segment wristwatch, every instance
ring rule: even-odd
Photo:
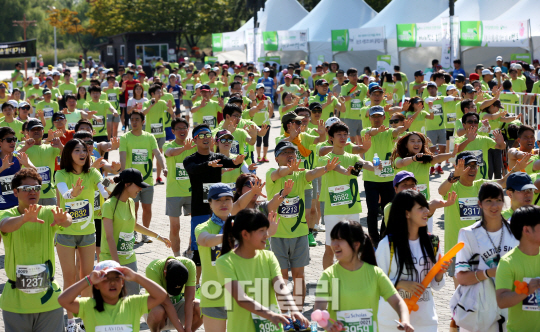
[[[453,183],[457,181],[458,179],[459,181],[460,176],[455,177],[454,175],[454,171],[450,172],[448,179],[448,182]]]

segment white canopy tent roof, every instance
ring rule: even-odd
[[[385,26],[386,42],[387,47],[386,54],[391,55],[392,66],[398,64],[399,56],[397,47],[396,24],[419,23],[428,22],[447,8],[448,8],[448,0],[432,0],[428,1],[422,0],[393,0],[374,18],[364,25],[360,24],[356,27],[364,28]],[[363,73],[361,66],[369,66],[372,70],[376,68],[376,56],[384,53],[377,51],[366,51],[348,52],[337,54],[335,58],[342,68],[354,67]],[[401,70],[409,76],[409,72],[413,74],[413,70],[406,71],[403,65]]]
[[[296,0],[268,0],[265,4],[265,8],[258,11],[257,18],[259,31],[269,31],[288,30],[296,23],[308,15],[308,11]],[[243,51],[230,51],[217,53],[216,55],[221,63],[226,60],[232,60],[237,63],[246,61],[246,53]],[[253,16],[241,27],[236,31],[243,31],[253,29]]]
[[[309,50],[310,54],[309,63],[315,65],[320,55],[324,56],[325,61],[332,61],[331,30],[346,29],[356,28],[374,18],[378,14],[371,7],[362,0],[321,0],[313,10],[305,17],[288,30],[308,30]],[[297,62],[299,58],[290,60]]]

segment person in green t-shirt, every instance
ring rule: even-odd
[[[43,100],[43,89],[40,85],[40,81],[38,77],[34,77],[32,80],[31,76],[26,82],[24,86],[25,98],[30,101],[35,111],[36,106],[37,104],[36,102]]]
[[[21,73],[22,67],[22,63],[18,61],[15,65],[15,69],[13,73],[11,75],[11,81],[13,85],[13,88],[23,89],[23,85],[26,80],[22,72]]]
[[[78,90],[78,89],[72,82],[70,69],[66,69],[65,71],[64,69],[64,82],[58,85],[59,90],[63,97],[64,96],[70,94],[76,94]]]
[[[363,128],[363,124],[361,118],[361,113],[360,111],[364,105],[364,100],[366,99],[368,90],[367,86],[360,82],[358,82],[358,72],[356,68],[349,68],[347,71],[347,76],[350,82],[342,86],[340,95],[345,99],[345,111],[340,113],[340,118],[349,128],[351,141],[357,142],[361,135],[361,132]]]
[[[48,88],[52,93],[52,100],[56,102],[58,102],[62,100],[62,96],[59,89],[56,87],[54,87],[54,82],[52,77],[51,76],[47,76],[45,83],[45,87],[43,88]]]
[[[274,114],[274,107],[271,98],[265,95],[265,87],[263,83],[257,83],[255,94],[250,91],[249,98],[250,98],[252,107],[248,110],[249,118],[259,127],[270,125],[270,118],[273,118]],[[267,158],[266,158],[269,146],[269,142],[270,130],[268,130],[263,137],[257,137],[256,148],[257,158],[257,162],[269,162]],[[263,147],[261,155],[261,146]]]
[[[119,120],[119,115],[117,110],[113,107],[109,101],[105,100],[100,100],[102,93],[101,87],[97,86],[92,86],[88,91],[90,94],[92,100],[88,102],[88,111],[97,111],[92,120],[94,129],[96,130],[96,134],[94,136],[95,141],[100,142],[107,141],[108,137],[107,127],[108,116],[108,112],[112,113],[113,117],[118,118]]]
[[[130,115],[130,122],[133,129],[120,137],[120,146],[119,150],[120,154],[121,169],[134,168],[143,173],[143,180],[146,184],[139,195],[137,195],[134,200],[138,211],[139,201],[142,205],[142,219],[144,227],[149,227],[152,219],[152,206],[154,193],[153,168],[154,157],[162,169],[165,176],[167,176],[167,167],[165,159],[160,151],[155,136],[141,129],[146,116],[141,112],[133,111]],[[147,243],[153,242],[147,236],[143,236],[142,242]]]
[[[14,118],[16,108],[13,107],[12,103],[7,102],[1,105],[1,110],[4,117],[0,123],[0,127],[7,127],[12,128],[15,133],[18,140],[23,140],[24,136],[22,130],[23,122],[20,121]]]
[[[517,70],[513,68],[509,70],[509,74],[511,78],[512,87],[512,91],[517,93],[521,93],[526,92],[527,89],[524,81],[518,78]]]
[[[203,96],[201,100],[194,102],[193,108],[191,108],[191,113],[193,113],[193,122],[194,126],[205,123],[212,129],[216,128],[217,122],[217,114],[221,112],[223,107],[223,100],[215,101],[211,99],[211,90],[209,85],[200,85],[200,95]]]
[[[57,301],[61,288],[55,278],[55,261],[54,238],[56,232],[60,229],[66,229],[71,225],[72,219],[71,215],[56,206],[43,206],[38,204],[42,179],[36,170],[32,168],[26,168],[16,172],[11,182],[14,194],[17,198],[18,205],[0,212],[0,230],[5,248],[5,271],[6,285],[0,297],[0,307],[3,313],[3,319],[6,331],[36,331],[36,326],[40,326],[43,331],[64,332],[63,310]]]
[[[340,96],[338,97],[334,96],[332,92],[328,92],[329,90],[329,83],[324,79],[320,79],[315,81],[315,88],[316,90],[312,96],[310,96],[308,102],[310,103],[317,102],[321,104],[323,108],[322,120],[326,121],[330,117],[334,116],[334,111],[336,108],[339,109],[340,113],[346,111],[345,102],[345,98]]]
[[[345,330],[352,331],[379,331],[377,321],[380,297],[387,301],[398,314],[400,323],[406,331],[411,332],[415,330],[410,323],[407,306],[384,271],[377,266],[374,249],[374,245],[371,240],[364,232],[360,223],[355,221],[349,222],[340,221],[336,225],[332,234],[332,247],[337,263],[324,270],[316,286],[316,300],[314,310],[328,310],[332,320],[326,328],[329,331],[341,331]],[[365,317],[361,321],[346,319],[352,315],[359,317]]]
[[[502,257],[497,268],[495,285],[498,308],[508,308],[508,319],[507,328],[508,332],[531,331],[537,329],[540,316],[538,309],[538,294],[540,286],[540,207],[529,205],[520,208],[514,212],[510,225],[511,232],[520,244]],[[517,292],[516,281],[520,283],[526,283],[526,292]]]
[[[182,96],[183,101],[183,105],[186,110],[184,114],[185,118],[189,122],[191,111],[192,106],[193,108],[193,103],[191,99],[194,94],[194,86],[198,81],[192,69],[187,68],[185,72],[186,76],[182,78],[182,85],[186,92]]]
[[[38,103],[36,107],[36,115],[43,113],[44,120],[50,122],[50,126],[46,122],[44,125],[47,130],[54,129],[54,125],[52,120],[53,114],[58,113],[59,111],[59,104],[52,100],[52,92],[46,87],[43,91],[43,96],[44,100]]]
[[[415,97],[419,95],[421,96],[422,95],[418,93],[419,90],[424,89],[427,85],[427,81],[424,80],[424,72],[421,70],[419,70],[414,73],[415,80],[413,82],[409,83],[409,90],[410,96],[411,98]]]
[[[510,208],[502,212],[503,217],[510,222],[513,214],[517,209],[523,206],[534,204],[533,200],[535,191],[539,190],[538,189],[533,182],[531,178],[527,173],[523,172],[517,172],[510,175],[507,179],[506,188],[506,192],[510,200]]]
[[[90,79],[87,78],[88,73],[87,69],[83,69],[80,74],[81,74],[81,78],[79,79],[77,79],[77,88],[82,86],[86,88],[87,89],[89,89],[90,85]]]
[[[144,316],[151,331],[171,330],[175,329],[178,331],[196,331],[202,324],[200,313],[199,301],[195,299],[195,284],[196,268],[195,264],[191,259],[183,257],[173,257],[172,256],[162,259],[157,259],[151,262],[146,269],[146,277],[153,281],[166,290],[168,295],[161,305],[157,306]]]
[[[230,217],[223,227],[223,244],[221,256],[216,260],[217,273],[220,282],[233,298],[227,305],[228,312],[227,319],[227,330],[252,332],[269,330],[274,331],[290,331],[292,319],[301,330],[306,331],[309,326],[309,322],[302,314],[299,306],[293,304],[293,297],[288,289],[282,276],[278,261],[272,251],[265,250],[266,244],[269,234],[270,222],[275,223],[276,213],[271,211],[268,218],[260,211],[246,209],[239,212],[235,217],[234,227]],[[265,280],[270,286],[261,291],[253,287],[241,287],[247,282],[252,282],[257,280]],[[281,313],[277,298],[278,293],[280,296],[280,300],[288,303],[289,316]],[[269,328],[260,329],[261,325]],[[237,240],[238,246],[234,247]],[[246,297],[249,298],[246,304]]]
[[[185,217],[191,215],[191,185],[186,171],[183,165],[183,160],[188,156],[196,152],[196,146],[187,135],[189,130],[189,124],[185,118],[173,119],[171,127],[175,136],[175,140],[164,144],[163,148],[168,170],[175,170],[174,175],[167,178],[166,189],[166,209],[165,214],[169,216],[170,224],[170,237],[174,256],[180,256],[180,217],[183,208]]]
[[[130,268],[121,266],[116,261],[106,260],[97,264],[91,273],[63,292],[59,297],[58,302],[68,311],[73,312],[84,321],[85,329],[89,331],[127,331],[140,332],[140,320],[142,316],[161,304],[167,297],[167,293],[160,285]],[[142,295],[126,294],[128,282],[145,288],[148,294]],[[89,291],[95,296],[91,297],[78,297],[78,294],[85,290]]]
[[[539,163],[540,156],[535,148],[536,137],[534,128],[530,126],[526,125],[520,125],[517,133],[517,137],[516,142],[518,143],[518,147],[514,148],[510,148],[507,153],[508,161],[508,167],[512,168],[517,161],[521,159],[527,154],[532,154],[531,160],[535,161],[524,169],[527,174],[532,175],[540,170],[540,161]]]

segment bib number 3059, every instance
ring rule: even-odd
[[[341,322],[346,332],[374,332],[373,317],[373,309],[358,309],[360,310],[355,310],[337,311],[337,321]]]

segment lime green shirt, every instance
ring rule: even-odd
[[[158,100],[152,107],[146,115],[145,124],[145,131],[153,135],[156,139],[158,138],[165,137],[165,129],[164,122],[168,107],[166,102],[162,100]],[[146,101],[143,105],[143,110],[151,107],[151,101]]]
[[[44,112],[44,116],[47,123],[45,128],[43,129],[47,132],[48,129],[55,129],[54,124],[52,121],[52,117],[54,113],[58,113],[59,111],[59,106],[57,102],[51,100],[50,102],[42,101],[38,103],[36,107],[36,111],[42,110]]]
[[[512,86],[512,90],[515,92],[526,92],[526,85],[525,81],[518,78],[519,79],[513,80],[511,80]]]
[[[334,96],[332,96],[332,100],[329,105],[323,108],[321,119],[325,121],[330,117],[334,116],[334,111],[337,106],[338,103],[338,99]],[[319,103],[323,106],[327,103],[328,99],[328,95],[324,96],[324,97],[321,101],[321,98],[318,94],[314,96],[310,96],[308,102],[310,104],[315,102]]]
[[[153,187],[153,151],[158,149],[156,138],[151,134],[144,131],[138,136],[134,135],[131,131],[120,136],[120,143],[119,152],[126,152],[126,164],[125,168],[133,168],[137,169],[142,173],[144,182]]]
[[[463,151],[472,151],[476,155],[479,160],[478,167],[479,167],[477,175],[476,180],[483,179],[487,179],[488,174],[487,170],[488,170],[489,161],[488,156],[488,150],[495,148],[496,142],[492,139],[486,136],[477,135],[476,139],[468,144]],[[466,135],[459,137],[455,138],[455,144],[460,144],[466,141],[467,139]]]
[[[459,101],[453,100],[449,97],[447,102],[443,100],[443,102],[444,124],[447,131],[453,131],[455,126],[455,122],[463,117],[463,113],[460,106],[458,109],[457,105]]]
[[[93,137],[107,136],[107,116],[110,112],[111,104],[107,101],[101,100],[97,102],[89,101],[88,104],[88,111],[97,111],[94,118],[92,120],[93,128],[96,132]]]
[[[31,105],[36,108],[36,104],[37,100],[36,99],[43,96],[43,88],[40,87],[38,88],[37,89],[32,86],[28,85],[24,90],[25,90],[25,97],[27,98],[31,96],[35,96],[36,98],[31,99]]]
[[[9,122],[5,121],[5,117],[4,120],[0,122],[0,127],[8,127],[12,129],[15,133],[16,138],[21,142],[24,138],[22,131],[23,122],[16,119],[15,120],[14,118],[12,122]]]
[[[183,94],[183,100],[190,100],[194,93],[194,87],[196,83],[195,79],[191,78],[192,79],[187,79],[182,82],[182,84],[186,91],[187,92]]]
[[[167,150],[181,147],[183,147],[173,140],[164,144],[163,149],[166,161],[167,168],[170,172],[167,178],[166,189],[166,193],[167,197],[191,197],[191,185],[188,174],[184,167],[183,162],[185,158],[195,153],[198,150],[195,148],[189,149],[176,156],[171,156],[169,157],[165,154]],[[173,169],[175,173],[172,173]]]
[[[427,112],[434,113],[434,120],[426,122],[426,131],[445,129],[444,119],[443,104],[443,97],[427,97],[424,101],[424,107]],[[434,102],[432,107],[430,110],[428,102]]]
[[[194,262],[190,259],[185,257],[176,257],[170,256],[162,259],[157,259],[153,261],[147,266],[146,271],[146,277],[155,282],[163,288],[167,290],[167,284],[164,272],[167,261],[172,260],[176,260],[183,264],[187,268],[188,272],[188,279],[181,291],[180,295],[176,296],[168,296],[173,304],[177,303],[178,301],[182,299],[185,292],[185,287],[194,287],[196,284],[196,266]]]
[[[417,181],[417,187],[418,191],[422,193],[426,198],[426,200],[430,201],[429,172],[430,168],[432,165],[431,163],[414,162],[404,167],[395,170],[398,172],[403,170],[411,172],[414,174]],[[404,158],[399,157],[396,158],[396,162]]]
[[[393,133],[394,129],[389,129],[376,135],[371,138],[372,144],[370,149],[365,154],[365,160],[372,161],[376,152],[384,169],[378,175],[371,171],[367,170],[363,170],[363,181],[382,182],[389,182],[393,181],[395,175],[394,170],[390,162],[390,157],[394,147],[394,141]],[[366,134],[372,127],[369,127],[362,130],[361,135],[364,138]]]
[[[424,110],[422,110],[419,115],[415,118],[411,125],[409,129],[410,132],[414,131],[416,132],[420,132],[424,134],[426,134],[426,123],[427,121],[431,121],[431,119],[426,119],[426,117],[430,115],[430,113]],[[406,112],[406,117],[410,117],[410,116],[414,115],[415,112]]]
[[[355,119],[357,120],[361,119],[360,111],[364,105],[363,101],[364,101],[367,96],[367,87],[362,83],[358,83],[355,85],[348,83],[343,85],[341,89],[341,96],[347,97],[348,96],[352,96],[351,100],[345,102],[345,107],[346,111],[342,114],[340,114],[341,118],[351,119]]]
[[[56,197],[54,189],[55,187],[52,175],[55,169],[56,162],[56,158],[60,156],[61,152],[60,149],[52,147],[51,145],[45,144],[35,145],[27,149],[26,153],[34,166],[36,167],[38,172],[42,178],[42,186],[40,196],[40,198],[52,198]]]
[[[413,89],[414,86],[416,85],[423,84],[427,84],[427,81],[423,81],[419,83],[418,83],[415,81],[409,83],[409,93],[411,98],[416,97],[417,95],[418,90]]]
[[[303,168],[310,170],[314,168],[315,158],[312,148],[314,141],[320,136],[314,136],[304,132],[299,134],[299,138],[301,139],[301,144],[307,149],[311,150],[311,154],[309,156],[305,157],[300,154],[299,150],[297,150],[297,159],[301,160],[302,164],[303,164]],[[280,136],[275,139],[276,144],[287,137],[284,136]],[[294,142],[293,145],[297,146]]]
[[[58,87],[58,88],[62,95],[72,94],[77,95],[77,91],[78,91],[77,87],[73,84],[71,83],[67,84],[65,83],[61,83]]]
[[[117,87],[112,87],[114,88],[109,88],[105,91],[104,92],[107,97],[107,99],[106,100],[113,105],[114,108],[118,110],[119,106],[119,96],[122,92],[121,93],[121,88]]]
[[[217,102],[213,100],[209,100],[207,104],[203,107],[194,113],[193,114],[193,122],[200,124],[205,123],[210,126],[210,129],[214,129],[217,124],[217,113],[221,112],[221,108]],[[202,99],[194,103],[193,108],[201,106]]]

